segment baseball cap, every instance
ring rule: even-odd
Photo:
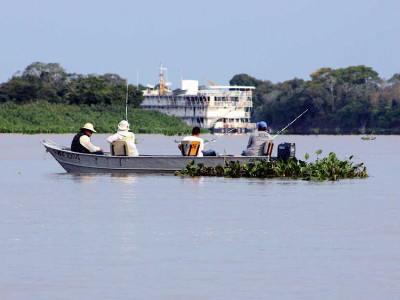
[[[261,121],[257,123],[257,127],[263,128],[267,128],[267,126],[266,122],[262,121]]]

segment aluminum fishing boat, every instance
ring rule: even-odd
[[[79,153],[71,151],[68,147],[61,146],[50,140],[46,139],[41,142],[46,149],[67,172],[72,173],[124,173],[147,172],[173,172],[185,168],[192,159],[196,165],[201,163],[205,166],[214,167],[218,165],[223,165],[232,161],[237,161],[241,164],[254,161],[255,159],[267,161],[271,158],[267,156],[239,157],[231,155],[215,156],[199,157],[175,155],[141,155],[136,157],[128,156],[112,156],[109,152],[104,155],[99,155]]]

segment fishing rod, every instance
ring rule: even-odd
[[[222,135],[218,137],[215,139],[210,140],[205,143],[206,144],[214,142],[220,138],[237,129],[236,127],[234,128],[233,128]]]
[[[291,125],[304,114],[309,110],[307,109],[297,117],[285,127],[282,129],[273,137],[272,138],[271,140],[274,140],[277,136]]]
[[[126,116],[125,120],[128,121],[128,79],[127,77],[126,84]]]

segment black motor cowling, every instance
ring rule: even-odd
[[[278,159],[285,160],[289,159],[290,158],[294,158],[295,156],[295,143],[286,143],[286,142],[278,145]]]

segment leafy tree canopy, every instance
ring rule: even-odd
[[[342,83],[355,84],[364,84],[370,82],[380,83],[380,79],[377,72],[371,68],[363,65],[353,66],[345,68],[340,68],[335,70],[330,68],[322,68],[311,74],[310,76],[313,82],[318,83],[323,83],[332,80]]]
[[[240,74],[233,77],[230,83],[240,85],[252,85],[256,87],[253,94],[253,100],[252,121],[266,120],[272,129],[276,131],[283,127],[303,111],[308,108],[308,113],[290,127],[289,131],[293,133],[361,133],[365,132],[388,133],[400,133],[399,118],[395,118],[400,115],[400,74],[395,74],[387,83],[379,77],[377,72],[371,68],[362,65],[336,69],[328,68],[320,68],[310,75],[311,81],[306,81],[296,78],[272,85],[271,81],[262,81],[245,74]]]
[[[57,63],[49,63],[35,62],[26,67],[24,71],[18,75],[13,76],[9,81],[0,85],[0,102],[4,102],[11,101],[19,104],[32,102],[42,100],[52,103],[83,104],[91,105],[104,104],[108,105],[112,104],[125,103],[126,91],[126,81],[116,74],[109,73],[102,75],[88,74],[90,75],[74,74],[69,74]],[[135,86],[129,84],[129,95],[128,93],[129,104],[134,107],[139,107],[143,99],[142,92]]]
[[[235,86],[233,85],[242,86],[251,86],[258,87],[262,82],[262,81],[250,76],[246,74],[239,74],[237,75],[236,75],[229,81],[230,85]]]

